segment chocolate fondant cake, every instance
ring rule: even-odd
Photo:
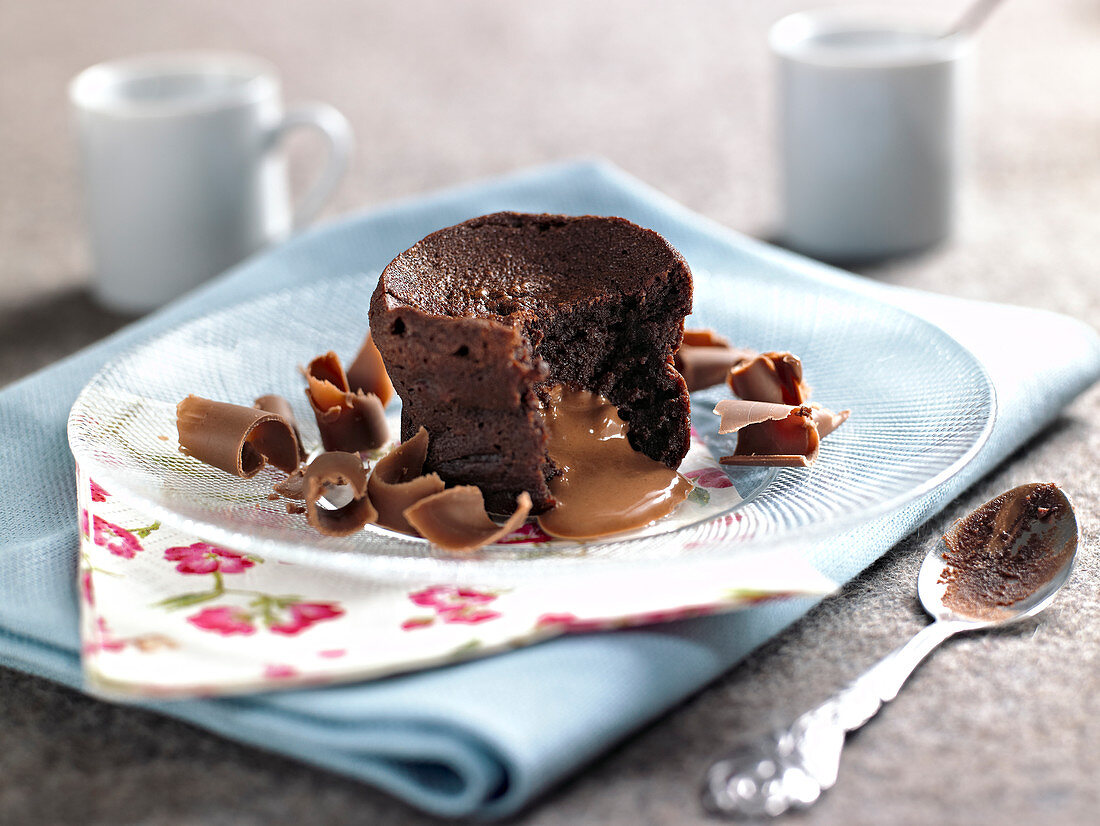
[[[634,448],[675,469],[687,452],[689,440],[689,400],[686,385],[672,365],[692,299],[692,275],[682,256],[656,233],[620,218],[496,213],[435,232],[395,258],[383,271],[369,307],[371,331],[402,402],[402,438],[410,438],[423,425],[431,435],[424,472],[437,472],[448,485],[473,484],[481,488],[490,512],[512,512],[519,492],[528,491],[536,514],[554,505],[546,480],[557,472],[546,453],[546,434],[540,411],[548,386],[565,383],[607,396],[629,427],[628,438]]]

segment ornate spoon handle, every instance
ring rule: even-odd
[[[940,643],[957,632],[978,627],[978,623],[954,621],[937,621],[925,627],[904,645],[886,656],[848,686],[816,708],[798,717],[789,728],[775,730],[760,740],[739,746],[711,766],[707,773],[702,794],[704,806],[712,813],[730,816],[753,817],[778,815],[793,807],[807,807],[836,782],[840,757],[846,733],[860,727],[876,714],[883,704],[895,698],[904,682],[922,660]]]

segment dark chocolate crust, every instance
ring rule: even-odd
[[[431,436],[425,472],[437,472],[449,485],[474,484],[481,488],[491,512],[511,512],[519,492],[530,492],[536,513],[554,506],[546,481],[555,471],[545,454],[545,437],[539,407],[539,389],[561,381],[607,396],[630,426],[629,437],[635,449],[676,468],[688,450],[690,421],[688,390],[672,364],[692,302],[692,278],[685,260],[660,235],[621,218],[499,213],[478,218],[433,233],[394,259],[382,273],[370,305],[371,332],[403,403],[402,438],[409,438],[423,425]]]

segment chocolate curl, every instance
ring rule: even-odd
[[[487,515],[481,490],[474,486],[458,486],[424,498],[405,510],[403,515],[419,533],[435,545],[450,551],[467,552],[492,543],[519,528],[524,522],[531,508],[531,498],[526,491],[517,496],[517,508],[503,526],[497,526]]]
[[[299,465],[298,443],[289,424],[281,417],[249,407],[215,401],[191,395],[177,405],[177,429],[181,452],[243,479],[255,476],[266,462],[288,473],[294,471]]]
[[[718,431],[721,435],[737,432],[747,426],[773,420],[780,420],[790,415],[792,411],[798,409],[791,406],[773,403],[727,399],[717,402],[713,411],[721,417]]]
[[[741,400],[723,400],[716,405],[715,410],[722,418],[719,428],[721,434],[738,432],[737,446],[733,455],[720,457],[720,463],[729,465],[809,467],[815,460],[819,449],[820,440],[840,426],[849,416],[848,410],[835,413],[817,405],[790,406],[772,403]]]
[[[367,474],[362,461],[356,453],[332,451],[319,454],[304,471],[304,483],[307,521],[321,533],[330,536],[344,536],[354,533],[377,518],[377,514],[367,494]],[[326,509],[319,506],[319,499],[333,488],[340,486],[351,486],[352,498],[346,505],[333,509]]]
[[[305,373],[308,385],[306,392],[314,412],[325,451],[355,452],[378,448],[385,444],[389,436],[382,401],[376,396],[359,391],[355,393],[350,392],[347,376],[336,354],[331,351],[310,361]]]
[[[734,394],[745,400],[799,406],[805,403],[809,396],[809,388],[802,383],[803,370],[800,360],[790,353],[768,352],[746,359],[731,367],[726,380]]]
[[[332,350],[312,360],[307,367],[305,373],[309,388],[311,400],[316,402],[317,406],[324,409],[342,404],[343,397],[350,390],[346,374],[338,357]]]
[[[378,513],[377,524],[395,531],[416,534],[416,530],[405,517],[403,512],[420,500],[443,491],[445,486],[438,474],[422,475],[428,444],[428,432],[422,426],[414,436],[392,450],[376,464],[368,482],[368,494]]]
[[[725,337],[708,328],[696,329],[685,328],[683,332],[682,345],[701,347],[731,347],[729,340]]]
[[[299,457],[302,461],[307,456],[301,437],[299,427],[290,404],[284,397],[273,394],[258,397],[252,405],[256,409],[271,413],[284,419],[290,426],[297,441],[299,452]]]
[[[693,330],[685,329],[681,346],[674,358],[674,366],[683,377],[689,391],[693,392],[720,383],[725,380],[730,369],[744,359],[753,357],[755,353],[749,350],[731,347],[727,339],[708,329]]]
[[[740,400],[723,400],[716,405],[715,410],[722,418],[719,428],[721,434],[738,432],[738,441],[734,454],[720,458],[719,463],[730,465],[808,467],[816,459],[820,439],[809,407]]]
[[[849,418],[850,410],[845,410],[835,413],[816,404],[811,404],[812,414],[813,420],[817,428],[819,437],[823,439],[834,431]]]
[[[379,448],[386,444],[389,438],[389,430],[384,409],[384,404],[378,396],[359,391],[351,397],[351,404],[354,411],[354,416],[364,447],[359,449],[374,449]]]
[[[300,467],[285,479],[277,483],[272,487],[275,493],[287,499],[300,500],[305,500],[305,491],[304,470]]]
[[[347,370],[346,374],[350,389],[377,396],[383,407],[388,404],[394,393],[394,389],[385,367],[382,355],[373,341],[369,331],[359,352]]]

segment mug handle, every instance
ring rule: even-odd
[[[326,138],[328,145],[328,155],[325,165],[317,178],[300,199],[295,208],[292,221],[292,231],[298,231],[313,221],[347,170],[354,142],[350,124],[344,115],[331,105],[319,102],[311,102],[292,106],[270,133],[270,146],[279,141],[294,128],[305,126],[314,128]]]

